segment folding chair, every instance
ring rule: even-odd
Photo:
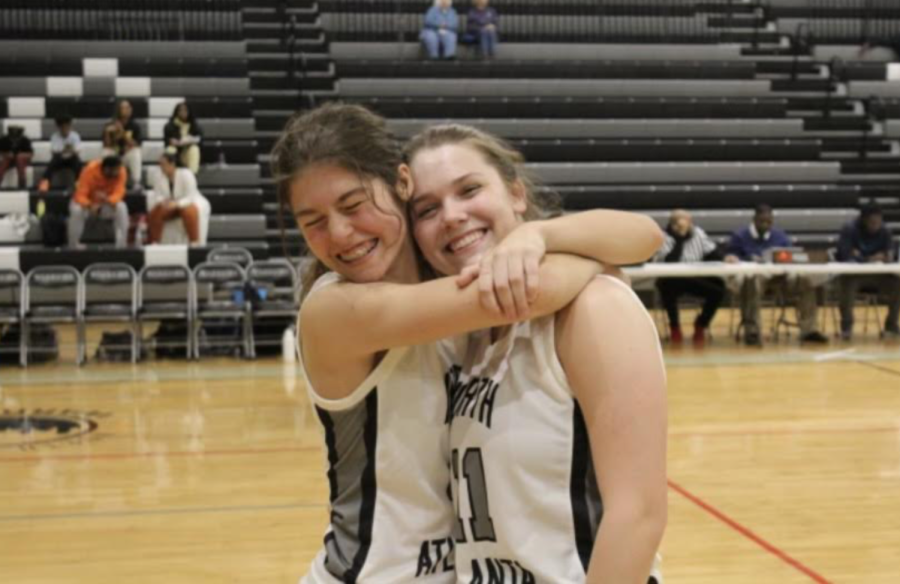
[[[96,323],[123,322],[128,323],[131,336],[130,350],[132,363],[136,363],[138,359],[137,292],[137,274],[130,265],[122,263],[99,263],[89,265],[85,270],[82,277],[83,287],[82,296],[84,303],[78,329],[78,340],[82,353],[86,355],[86,326],[88,322]]]
[[[234,263],[245,269],[254,261],[252,255],[249,250],[239,247],[222,247],[213,249],[208,253],[206,261],[214,263]]]
[[[19,337],[18,342],[19,362],[23,367],[26,363],[27,339],[24,333],[23,327],[25,286],[25,277],[19,270],[11,269],[0,269],[0,324],[10,328],[14,327],[18,329]],[[6,350],[0,347],[0,351]],[[9,351],[14,352],[15,348]]]
[[[136,305],[137,341],[136,351],[140,356],[143,342],[143,323],[149,321],[182,320],[185,324],[185,338],[184,343],[186,358],[192,358],[192,341],[194,286],[192,273],[188,267],[181,265],[159,265],[157,266],[147,266],[140,271],[138,282],[138,292]]]
[[[215,263],[205,262],[195,267],[193,273],[196,292],[194,307],[194,321],[192,329],[192,337],[195,358],[200,358],[200,334],[205,325],[214,321],[225,322],[231,321],[238,329],[238,340],[227,334],[215,334],[210,330],[205,330],[207,343],[211,346],[222,345],[234,345],[241,348],[244,356],[249,358],[251,354],[249,338],[250,319],[248,305],[244,297],[246,274],[239,264],[220,262]]]
[[[295,322],[299,307],[297,295],[297,273],[289,261],[284,259],[275,259],[255,262],[247,269],[248,290],[254,291],[255,297],[250,299],[251,324],[249,328],[251,357],[256,357],[256,345],[265,346],[280,345],[284,330]],[[263,334],[257,335],[257,328],[267,327],[273,324],[277,334],[263,336]]]
[[[22,331],[27,346],[32,326],[36,324],[78,324],[81,318],[82,296],[81,276],[77,270],[69,266],[45,266],[32,269],[27,275],[25,285],[24,315]],[[29,351],[40,351],[40,347],[27,347],[28,351],[23,351],[22,365],[27,366]],[[76,364],[81,365],[84,361],[83,347],[79,345],[76,351]]]

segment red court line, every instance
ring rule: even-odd
[[[105,461],[144,458],[150,458],[162,456],[167,457],[198,457],[248,455],[287,453],[293,453],[316,450],[320,449],[316,447],[284,447],[282,448],[226,450],[182,451],[160,451],[120,453],[90,454],[63,454],[47,456],[36,455],[12,457],[0,457],[0,463],[31,462],[77,460],[86,461]]]
[[[814,581],[820,584],[832,584],[830,581],[777,547],[771,544],[742,525],[671,480],[667,480],[669,487],[746,538],[757,544],[765,550],[809,577]]]
[[[288,447],[264,449],[244,449],[193,451],[164,451],[82,454],[70,454],[10,456],[0,456],[0,463],[40,462],[45,461],[107,461],[157,457],[160,456],[171,457],[237,456],[246,455],[291,453],[319,450],[317,446],[311,447]],[[729,429],[702,431],[676,431],[669,434],[670,438],[733,436],[777,435],[788,434],[868,432],[876,433],[883,432],[898,432],[898,426],[885,426],[883,427],[873,427],[823,428],[734,430]],[[36,452],[42,452],[39,444]]]

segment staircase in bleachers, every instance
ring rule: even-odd
[[[333,94],[335,83],[334,64],[328,52],[328,44],[321,26],[318,5],[314,0],[250,0],[242,9],[243,28],[247,41],[250,84],[254,105],[253,115],[258,143],[257,157],[263,176],[269,177],[269,154],[276,138],[289,116],[299,109],[307,108],[317,100],[316,96]],[[278,209],[274,186],[268,181],[262,185],[266,215],[266,239],[273,253],[281,255],[283,239],[277,218]],[[291,237],[286,241],[288,252],[293,255],[298,254],[299,237]]]

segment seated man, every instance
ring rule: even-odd
[[[107,156],[101,160],[92,161],[85,166],[81,173],[69,207],[68,232],[68,243],[71,248],[82,248],[81,240],[87,218],[92,215],[113,220],[115,233],[115,247],[125,247],[129,223],[129,217],[127,207],[123,201],[126,191],[127,174],[120,158],[116,156]]]
[[[741,310],[745,344],[752,346],[762,345],[759,325],[760,299],[764,292],[781,285],[785,293],[796,298],[801,342],[812,343],[827,343],[829,339],[816,329],[817,305],[815,287],[808,278],[800,277],[786,279],[782,277],[767,279],[756,277],[749,277],[744,280],[741,287]],[[732,234],[725,261],[730,262],[747,261],[762,262],[765,250],[782,247],[790,247],[792,242],[785,232],[774,227],[774,215],[770,205],[762,204],[756,207],[752,223]]]
[[[167,222],[178,221],[183,225],[184,231],[190,244],[205,244],[210,213],[210,203],[198,190],[195,176],[190,169],[178,167],[178,155],[176,149],[168,149],[159,160],[160,171],[154,188],[153,195],[148,201],[148,221],[149,243],[161,243]]]
[[[56,117],[57,130],[51,137],[51,150],[52,158],[45,171],[38,190],[45,192],[50,188],[54,176],[59,170],[67,169],[71,171],[75,181],[80,174],[83,164],[79,155],[81,140],[80,135],[72,129],[72,118],[66,115]]]
[[[725,285],[721,278],[709,277],[694,277],[692,278],[662,278],[657,281],[657,287],[669,319],[672,344],[679,344],[683,341],[678,308],[678,300],[681,295],[688,294],[700,297],[704,302],[702,310],[694,322],[693,343],[697,346],[702,346],[705,342],[705,334],[724,297]],[[685,210],[678,209],[672,212],[665,233],[665,240],[654,261],[670,263],[679,262],[699,262],[713,260],[721,260],[721,255],[717,252],[716,245],[701,228],[694,226],[691,215]]]
[[[862,263],[895,262],[893,239],[890,231],[884,224],[882,211],[876,204],[869,204],[862,208],[859,218],[846,224],[840,233],[836,257],[837,261]],[[889,274],[884,275],[842,276],[840,280],[841,337],[845,340],[851,340],[854,319],[853,306],[857,290],[861,287],[872,287],[888,297],[888,313],[885,323],[884,336],[894,338],[900,337],[900,324],[897,319],[900,314],[900,277]]]
[[[27,179],[26,170],[33,157],[33,151],[31,143],[21,126],[10,125],[5,136],[0,139],[0,182],[1,184],[5,175],[12,165],[17,168],[18,188],[22,189],[26,188]]]
[[[446,59],[455,59],[457,42],[458,16],[451,4],[452,0],[436,0],[435,4],[426,12],[424,26],[419,38],[425,47],[430,59],[436,60],[442,57]]]

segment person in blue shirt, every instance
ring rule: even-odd
[[[837,261],[858,263],[893,262],[897,260],[894,250],[894,244],[891,232],[884,224],[882,210],[875,204],[868,204],[862,208],[858,218],[846,224],[840,233],[836,257]],[[872,288],[887,297],[888,313],[885,323],[884,336],[891,338],[900,338],[900,325],[897,320],[900,315],[900,277],[890,274],[865,276],[841,276],[840,283],[841,336],[845,341],[852,338],[853,320],[853,307],[856,293],[860,287]]]
[[[494,57],[498,40],[498,15],[496,9],[488,7],[488,0],[473,0],[473,6],[467,14],[466,25],[467,32],[464,36],[464,42],[470,44],[478,44],[482,57],[489,58]]]
[[[452,6],[452,0],[436,0],[435,4],[426,13],[424,27],[420,35],[420,39],[424,46],[430,59],[438,59],[442,57],[446,59],[455,59],[456,55],[458,22],[458,16],[456,11]]]
[[[766,279],[758,277],[748,277],[743,282],[740,295],[744,341],[748,346],[762,346],[759,326],[760,299],[764,292],[780,287],[783,293],[796,299],[796,308],[798,316],[801,342],[823,344],[828,342],[827,337],[817,330],[817,308],[815,287],[809,278],[799,277],[791,279],[780,277]],[[732,234],[725,257],[725,262],[763,262],[767,250],[775,248],[790,247],[793,243],[785,231],[774,227],[774,216],[772,208],[766,204],[761,204],[756,207],[752,223]]]

